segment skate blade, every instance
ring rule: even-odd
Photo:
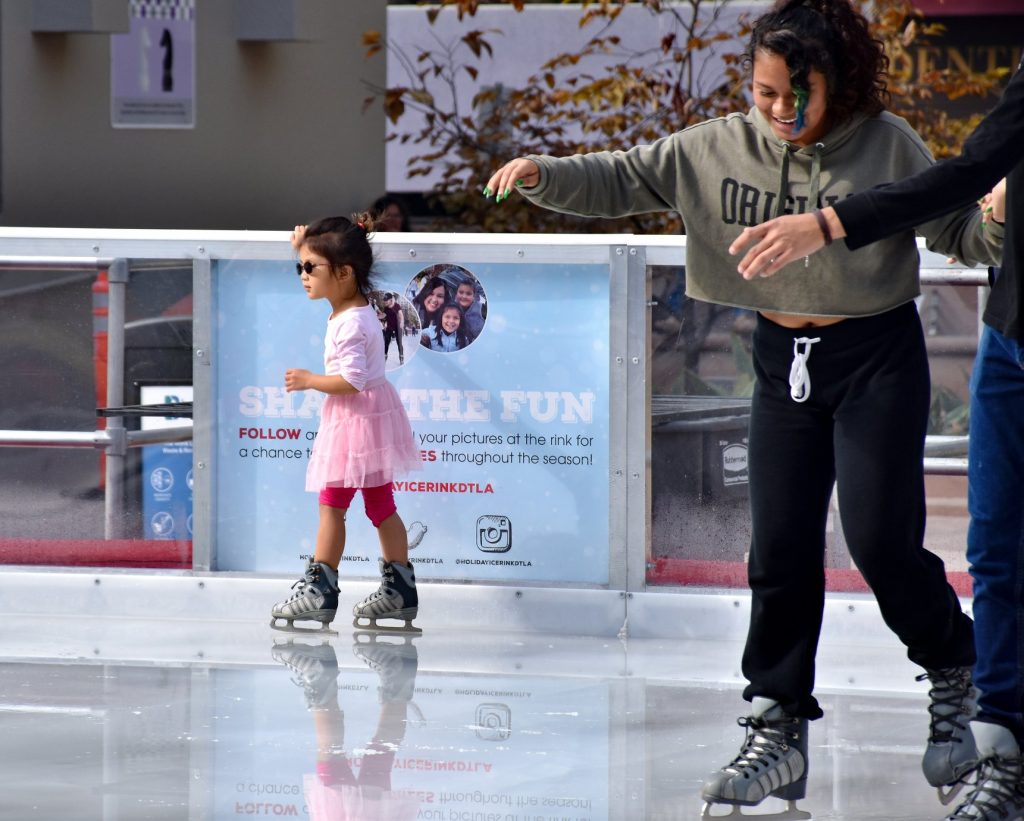
[[[379,624],[375,619],[365,616],[357,616],[353,618],[353,626],[357,633],[367,634],[394,633],[412,635],[418,635],[422,634],[422,629],[413,625],[411,619],[404,619],[404,625],[393,625]],[[369,623],[360,623],[361,620]]]
[[[798,808],[795,801],[788,801],[786,809],[772,813],[744,813],[740,804],[726,805],[706,801],[702,808],[701,819],[738,818],[778,821],[809,821],[812,817],[811,813]],[[730,806],[731,810],[725,814],[711,814],[714,806]]]
[[[324,636],[337,636],[338,632],[328,627],[329,623],[321,623],[321,628],[305,627],[300,627],[295,625],[292,620],[286,620],[286,625],[280,625],[276,623],[284,617],[272,617],[270,623],[272,629],[287,633],[302,634],[312,634]]]
[[[952,784],[936,788],[939,800],[941,805],[946,806],[952,803],[957,797],[967,784],[967,779],[962,779]]]

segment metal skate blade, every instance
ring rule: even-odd
[[[807,821],[813,818],[810,812],[799,809],[794,801],[788,801],[785,809],[777,812],[765,813],[745,813],[740,805],[720,805],[713,802],[705,802],[702,808],[701,819],[735,818],[762,819],[773,821]],[[714,806],[728,806],[732,809],[726,814],[711,814]]]
[[[281,617],[272,618],[269,625],[272,629],[287,633],[302,634],[313,634],[323,636],[337,636],[338,632],[328,627],[328,623],[322,623],[321,628],[303,627],[295,626],[293,622],[287,621],[285,625],[280,625],[276,623]]]
[[[966,778],[961,780],[951,785],[938,787],[937,792],[940,803],[944,806],[951,804],[967,784]]]
[[[404,625],[382,625],[372,618],[364,616],[356,616],[353,620],[353,626],[358,634],[395,633],[413,635],[422,635],[422,629],[413,625],[411,619],[406,619]],[[369,623],[360,623],[360,620],[364,620]]]

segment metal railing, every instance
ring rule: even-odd
[[[114,415],[107,418],[106,427],[89,432],[20,430],[0,430],[0,447],[69,448],[102,449],[105,455],[104,532],[106,539],[124,538],[124,484],[126,456],[129,448],[165,443],[192,441],[192,424],[152,430],[128,431],[121,416]],[[125,300],[129,271],[127,259],[2,256],[0,260],[0,270],[106,271],[108,276],[107,353],[106,406],[112,409],[124,405]]]

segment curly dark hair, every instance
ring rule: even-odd
[[[353,215],[351,219],[342,216],[323,218],[307,226],[302,243],[312,252],[326,258],[333,272],[345,264],[351,266],[355,276],[357,287],[362,295],[368,297],[372,289],[372,270],[374,259],[368,236],[373,230],[373,217],[367,212]]]
[[[756,20],[744,58],[748,71],[758,50],[766,50],[783,58],[790,71],[791,84],[796,88],[808,89],[808,72],[814,68],[826,77],[828,114],[833,125],[845,122],[858,113],[875,116],[886,108],[890,98],[887,86],[889,61],[884,52],[882,42],[871,34],[868,20],[846,0],[778,0],[772,10]]]

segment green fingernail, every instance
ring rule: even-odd
[[[515,181],[515,185],[518,187],[523,185],[523,181],[522,179],[518,179]]]
[[[490,197],[492,193],[489,187],[485,187],[482,193],[485,198],[489,198]]]
[[[507,198],[509,197],[512,191],[511,187],[507,187],[504,193],[504,197]]]

